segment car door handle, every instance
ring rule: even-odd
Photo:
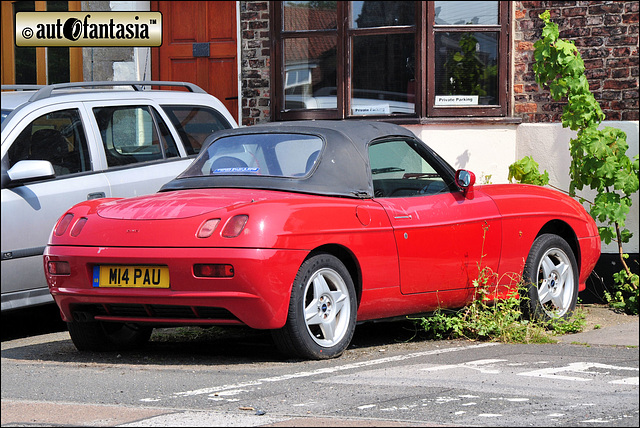
[[[405,215],[401,216],[395,216],[394,219],[412,219],[412,216],[410,215]]]
[[[87,200],[102,198],[103,198],[107,195],[103,192],[96,192],[92,193],[89,193],[87,196]]]

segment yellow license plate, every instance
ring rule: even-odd
[[[170,284],[169,277],[169,269],[165,266],[132,266],[105,265],[101,266],[95,266],[93,272],[93,287],[120,287],[124,288],[128,287],[141,288],[169,288]]]

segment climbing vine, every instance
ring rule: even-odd
[[[614,296],[609,295],[610,302],[624,307],[629,312],[634,312],[628,305],[634,306],[637,314],[638,276],[630,271],[623,250],[623,243],[628,243],[632,235],[625,227],[625,220],[632,204],[631,196],[638,191],[639,156],[630,159],[626,154],[628,147],[625,132],[611,127],[599,128],[605,116],[590,89],[585,73],[584,63],[573,41],[566,41],[559,38],[558,25],[550,21],[550,14],[548,10],[539,16],[545,23],[541,38],[534,43],[534,64],[533,69],[537,83],[542,87],[547,86],[554,101],[566,99],[561,120],[563,126],[577,132],[576,138],[570,141],[571,164],[569,173],[571,179],[569,194],[575,197],[577,190],[581,190],[586,186],[596,191],[597,195],[591,203],[590,215],[601,224],[599,231],[601,239],[606,243],[617,242],[623,271],[613,276],[619,288]],[[530,158],[525,158],[510,166],[509,178],[533,184],[545,175],[537,172],[537,164]],[[578,198],[584,203],[584,198]]]

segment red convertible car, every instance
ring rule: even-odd
[[[189,168],[154,195],[125,199],[88,200],[69,209],[54,227],[43,260],[50,290],[78,350],[107,350],[132,347],[147,342],[154,326],[209,325],[239,325],[272,330],[277,348],[290,355],[315,359],[338,357],[349,345],[357,322],[463,307],[477,295],[472,281],[488,271],[497,282],[489,287],[489,298],[504,297],[518,286],[515,275],[528,285],[527,307],[530,315],[550,318],[568,316],[575,308],[577,296],[601,253],[597,226],[579,203],[561,193],[542,187],[523,185],[474,185],[475,176],[467,170],[456,171],[405,127],[375,121],[303,121],[258,125],[211,134],[205,147]]]

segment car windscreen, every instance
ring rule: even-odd
[[[317,136],[288,133],[258,133],[252,134],[226,136],[216,140],[200,153],[198,157],[179,178],[209,176],[232,175],[258,175],[293,178],[306,176],[311,173],[320,156],[323,145],[323,140]]]

